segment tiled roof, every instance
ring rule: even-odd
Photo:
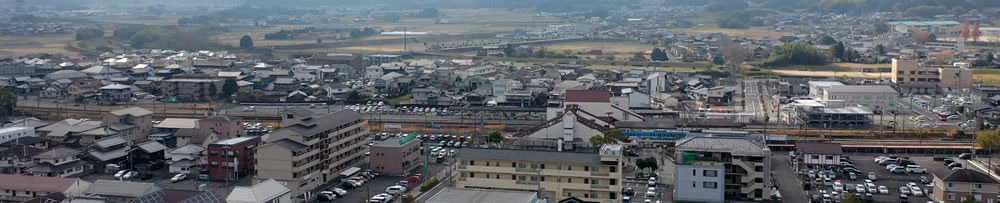
[[[20,175],[0,174],[0,189],[19,191],[24,191],[47,192],[53,193],[60,192],[65,192],[80,179],[76,178],[49,177],[41,176],[28,176]]]

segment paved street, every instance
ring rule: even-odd
[[[799,179],[800,175],[793,171],[792,166],[787,153],[781,152],[773,152],[771,160],[772,166],[775,176],[776,185],[778,186],[784,202],[808,202],[808,198],[805,193],[800,180]]]

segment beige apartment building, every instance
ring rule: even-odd
[[[906,93],[913,93],[922,94],[933,93],[939,90],[957,91],[962,89],[971,88],[973,71],[969,68],[949,66],[926,66],[920,63],[919,60],[906,60],[892,59],[892,73],[895,77],[891,78],[893,83],[897,84],[899,92]]]
[[[989,176],[981,172],[969,169],[955,170],[945,176],[941,177],[934,175],[934,182],[933,194],[935,194],[932,198],[935,202],[952,203],[956,203],[963,202],[971,194],[978,202],[994,203],[999,202],[998,197],[1000,193],[1000,184],[995,180]]]
[[[216,87],[216,93],[220,92],[224,81],[220,79],[183,78],[175,78],[171,79],[165,80],[161,83],[160,89],[162,96],[169,98],[172,97],[180,101],[208,101],[216,97],[216,95],[210,94],[209,89],[213,83]]]
[[[298,122],[276,130],[267,135],[266,143],[258,148],[256,155],[256,171],[254,177],[254,185],[272,178],[291,190],[292,196],[298,196],[310,191],[314,192],[320,185],[335,180],[339,180],[339,172],[348,168],[359,165],[365,157],[368,130],[362,127],[368,124],[363,115],[348,109],[330,114],[297,118]]]
[[[488,149],[465,148],[458,152],[456,165],[457,179],[456,187],[461,188],[496,189],[532,191],[543,191],[541,197],[553,202],[574,198],[588,202],[621,202],[622,196],[622,145],[610,144],[602,147],[598,153],[589,153]]]

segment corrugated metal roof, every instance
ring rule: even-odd
[[[450,187],[444,189],[436,194],[426,201],[426,203],[466,203],[470,202],[483,203],[531,203],[537,200],[537,196],[535,192],[523,191],[499,190],[474,189],[460,188],[454,188]]]
[[[139,197],[159,190],[159,188],[152,183],[118,181],[98,180],[90,185],[84,192],[84,194],[93,195],[118,196],[121,197]]]

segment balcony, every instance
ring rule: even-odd
[[[517,180],[516,179],[515,184],[524,185],[538,185],[539,183],[539,181],[521,180]]]
[[[465,177],[460,177],[459,176],[458,181],[467,181],[467,178]]]
[[[591,175],[594,176],[601,176],[605,177],[610,176],[610,173],[608,172],[603,172],[591,171]]]
[[[539,172],[538,170],[540,169],[532,168],[516,168],[515,171],[518,172],[533,173],[537,173]]]
[[[458,167],[456,168],[461,169],[467,169],[467,165],[460,165],[462,164],[456,166]]]
[[[590,187],[592,189],[609,189],[610,187],[609,185],[605,185],[591,184]]]

